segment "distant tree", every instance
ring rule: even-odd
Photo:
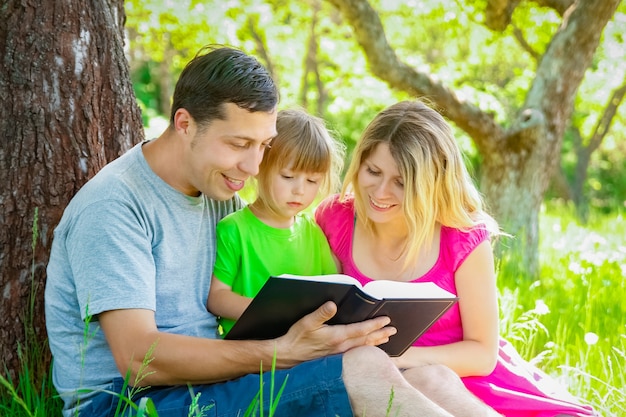
[[[588,170],[593,153],[599,149],[608,133],[611,125],[615,118],[618,109],[624,100],[626,93],[626,78],[620,87],[613,90],[606,105],[603,110],[601,116],[597,122],[588,138],[584,137],[579,126],[572,125],[569,130],[573,138],[573,146],[576,157],[573,179],[569,182],[566,182],[567,190],[567,196],[572,200],[575,205],[578,216],[582,222],[586,222],[589,212],[589,206],[588,199],[584,190],[588,175]],[[565,176],[562,169],[560,165],[557,174],[557,178]]]
[[[534,79],[514,119],[499,124],[491,114],[463,98],[428,72],[422,71],[402,61],[388,42],[379,15],[366,0],[328,0],[339,9],[343,17],[351,26],[356,40],[365,53],[371,72],[397,90],[407,92],[412,96],[427,96],[443,114],[471,137],[482,157],[481,172],[481,189],[493,211],[505,230],[515,236],[515,241],[507,243],[510,252],[518,252],[526,269],[532,274],[538,271],[539,214],[544,195],[559,161],[563,137],[570,120],[577,91],[593,58],[604,28],[614,14],[620,0],[538,0],[534,2],[552,8],[562,15],[562,23],[543,51],[536,51],[538,60]],[[522,2],[518,0],[486,0],[485,5],[485,24],[492,30],[503,31],[510,25],[513,13]]]
[[[68,202],[81,186],[109,161],[117,157],[143,138],[141,115],[134,96],[124,51],[124,15],[123,0],[95,1],[69,0],[31,3],[17,0],[7,0],[0,9],[0,130],[2,137],[0,144],[0,217],[2,225],[0,229],[0,288],[3,296],[0,305],[0,357],[13,378],[19,368],[18,345],[27,348],[32,337],[45,342],[43,295],[48,257],[54,230]],[[36,208],[38,212],[38,237],[33,243],[33,221]],[[42,364],[49,363],[49,358],[43,357]]]

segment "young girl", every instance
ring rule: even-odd
[[[240,316],[269,277],[286,273],[301,275],[318,275],[336,273],[337,268],[326,238],[311,216],[302,212],[310,206],[318,196],[328,195],[338,183],[343,163],[344,147],[330,136],[322,120],[299,110],[282,110],[277,117],[277,134],[266,151],[257,176],[257,198],[252,204],[222,219],[217,226],[217,256],[208,298],[208,309],[219,318],[223,336],[231,329],[236,319]]]
[[[485,212],[480,195],[472,182],[450,128],[441,115],[419,101],[408,101],[395,104],[379,113],[366,129],[354,152],[344,183],[341,195],[329,197],[316,209],[316,217],[345,273],[364,283],[376,279],[416,282],[432,281],[459,297],[459,302],[418,339],[406,353],[394,360],[406,378],[428,396],[435,399],[438,392],[429,392],[422,367],[434,364],[444,365],[456,372],[467,388],[488,405],[506,417],[548,417],[560,415],[583,416],[594,415],[591,407],[582,405],[545,374],[521,358],[509,343],[499,337],[497,292],[490,236],[498,233],[496,222]],[[455,408],[445,407],[452,415],[477,415],[464,404],[454,404]]]

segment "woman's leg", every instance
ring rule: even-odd
[[[452,415],[439,406],[409,384],[389,358],[386,353],[375,347],[362,347],[345,352],[343,359],[343,378],[353,410],[355,416],[383,416],[388,415],[400,417],[413,417],[417,415],[424,417],[452,417]]]
[[[431,400],[456,417],[493,417],[502,415],[485,404],[468,390],[466,388],[459,377],[450,369],[442,365],[427,365],[419,367],[403,370],[402,374],[409,383]]]

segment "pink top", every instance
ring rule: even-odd
[[[352,198],[342,203],[338,200],[338,196],[333,196],[323,201],[316,210],[316,220],[326,235],[332,250],[342,266],[342,272],[355,278],[363,284],[373,280],[360,272],[354,262],[352,252],[355,218],[354,206]],[[447,227],[441,227],[440,255],[431,269],[424,275],[413,280],[413,282],[432,282],[455,295],[457,294],[454,276],[455,272],[467,257],[480,243],[489,238],[488,232],[482,228],[475,228],[466,233],[459,230]],[[446,344],[462,340],[463,336],[458,302],[438,320],[413,344],[417,346],[424,346]]]
[[[490,375],[463,377],[463,382],[468,389],[487,404],[506,417],[551,417],[561,414],[583,417],[595,415],[592,407],[580,403],[549,376],[522,358],[506,340],[501,339],[499,344],[498,361],[494,370]],[[352,197],[340,202],[339,195],[326,198],[316,209],[316,220],[324,232],[334,253],[341,264],[344,273],[356,278],[363,284],[372,280],[360,272],[354,262],[352,255],[354,228],[356,216]],[[412,281],[432,282],[456,295],[455,272],[473,250],[490,236],[485,229],[477,227],[465,232],[454,228],[442,227],[439,256],[433,267],[425,274]],[[429,346],[453,343],[463,339],[460,311],[457,303],[414,343],[415,346]]]

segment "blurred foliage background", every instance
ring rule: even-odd
[[[281,107],[300,106],[326,119],[330,127],[351,149],[368,121],[382,108],[396,101],[409,98],[405,93],[395,91],[369,73],[364,55],[352,38],[352,33],[335,8],[327,2],[316,0],[293,2],[278,0],[197,1],[127,0],[127,49],[135,91],[143,113],[148,135],[157,135],[167,122],[170,99],[175,81],[184,64],[204,45],[217,43],[238,47],[258,57],[273,74],[280,87]],[[512,18],[512,25],[503,33],[491,31],[484,25],[485,0],[465,2],[374,0],[370,4],[378,11],[389,42],[406,63],[429,72],[482,109],[491,112],[499,124],[513,119],[513,112],[520,108],[533,78],[537,60],[563,19],[556,12],[531,2],[520,2]],[[560,167],[545,198],[567,201],[577,208],[578,220],[586,222],[590,209],[608,213],[623,210],[626,200],[626,114],[625,105],[618,106],[607,133],[598,145],[590,143],[596,127],[615,90],[626,87],[626,4],[622,1],[613,20],[605,29],[601,45],[578,93],[574,113],[565,136]],[[480,171],[481,158],[468,137],[459,129],[457,137],[477,178]],[[590,154],[587,162],[584,151]]]

